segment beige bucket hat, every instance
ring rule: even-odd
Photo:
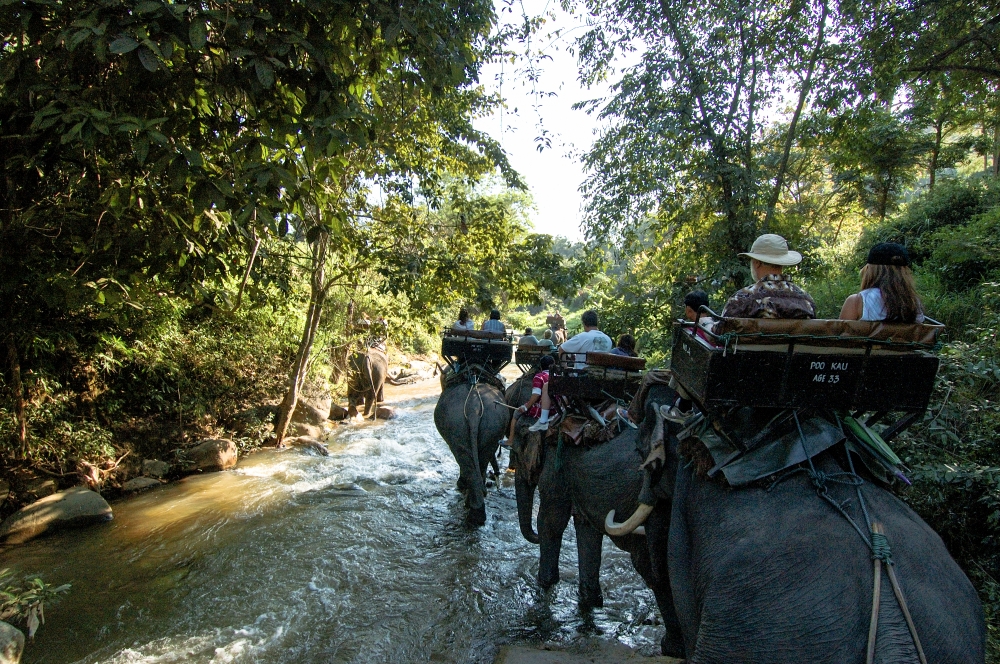
[[[738,254],[740,256],[745,256],[771,265],[786,266],[796,265],[802,261],[802,255],[798,252],[789,250],[786,239],[776,234],[764,234],[757,238],[749,251]]]

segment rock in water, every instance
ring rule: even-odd
[[[292,423],[302,423],[315,426],[320,425],[327,419],[327,415],[325,411],[305,401],[300,400],[297,404],[292,416]]]
[[[19,630],[5,622],[0,621],[0,664],[19,664],[25,641],[25,637]]]
[[[53,494],[28,505],[6,519],[0,526],[0,541],[5,541],[10,544],[19,544],[45,533],[63,528],[84,526],[113,519],[112,509],[100,495],[84,487],[75,487],[66,491]]]
[[[347,410],[339,405],[333,404],[330,409],[329,418],[331,420],[339,421],[343,420],[347,418]]]
[[[352,482],[348,482],[335,485],[331,487],[331,494],[337,496],[359,496],[367,494],[366,490],[357,484]]]
[[[145,459],[142,464],[142,474],[145,476],[158,479],[161,479],[165,477],[170,473],[171,467],[168,463],[160,460],[150,459]]]
[[[386,420],[393,419],[397,416],[394,408],[386,406],[379,406],[377,409],[377,413],[376,415],[378,419],[384,419]]]
[[[149,477],[137,477],[125,482],[122,486],[122,490],[128,493],[133,493],[147,490],[162,484],[159,480]]]
[[[292,422],[288,429],[288,435],[293,437],[302,436],[319,439],[323,436],[323,427],[311,425],[300,422]]]
[[[183,450],[183,456],[188,462],[185,468],[185,472],[212,472],[226,470],[236,465],[238,458],[238,451],[234,442],[227,439],[206,439],[193,447]]]
[[[329,451],[324,443],[317,439],[306,436],[299,436],[297,437],[287,438],[283,441],[285,446],[293,447],[318,454],[322,456],[329,456]]]

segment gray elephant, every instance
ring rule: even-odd
[[[372,419],[376,417],[379,404],[384,400],[383,388],[388,372],[388,360],[386,354],[378,348],[370,348],[364,353],[359,352],[352,354],[349,360],[348,399],[348,409],[347,416],[351,418],[356,417],[358,413],[357,407],[363,400],[364,406],[363,417],[368,417],[370,412]]]
[[[637,469],[648,445],[654,403],[669,403],[673,394],[650,393],[639,437],[628,431],[605,445],[585,450],[564,449],[559,466],[547,457],[539,487],[542,499],[538,528],[542,546],[539,579],[542,584],[558,579],[558,542],[569,517],[569,504],[576,504],[581,602],[599,603],[600,541],[608,511],[627,506],[629,527],[613,529],[621,534],[643,521],[644,536],[620,535],[611,539],[630,553],[637,569],[656,596],[667,629],[662,644],[664,654],[688,657],[687,662],[865,662],[873,602],[873,565],[871,552],[848,520],[817,495],[817,482],[864,528],[854,485],[834,482],[849,464],[842,445],[815,457],[817,474],[795,473],[775,484],[734,489],[703,476],[689,450],[682,456],[675,439],[668,438],[665,462],[650,505],[638,505],[643,476]],[[872,519],[882,525],[892,547],[893,567],[927,662],[984,663],[985,628],[981,604],[973,587],[934,532],[898,498],[871,480],[860,487]],[[915,662],[919,660],[901,606],[886,580],[881,591],[873,661],[878,662]],[[519,518],[525,523],[519,491]],[[529,511],[526,536],[532,534]]]
[[[485,487],[486,469],[492,463],[495,467],[498,443],[504,435],[509,424],[509,410],[502,405],[503,393],[497,386],[485,381],[471,383],[467,381],[455,381],[447,384],[443,375],[442,380],[445,385],[434,411],[434,419],[437,430],[447,443],[460,467],[458,488],[464,495],[468,511],[467,524],[476,527],[484,525],[486,521],[485,502]]]
[[[673,391],[664,386],[656,386],[650,392],[646,416],[639,430],[627,429],[609,442],[592,447],[565,445],[560,449],[551,443],[545,447],[540,475],[526,473],[519,467],[514,477],[520,530],[526,539],[540,545],[538,580],[540,586],[546,589],[559,581],[559,558],[563,534],[572,516],[576,534],[579,577],[579,604],[584,609],[603,606],[603,599],[599,577],[605,517],[612,510],[619,514],[635,511],[644,476],[639,469],[644,457],[642,450],[643,442],[651,437],[654,418],[652,401],[666,402]],[[610,538],[617,547],[629,553],[634,567],[655,595],[667,632],[661,644],[664,655],[683,656],[682,638],[665,569],[657,566],[665,557],[668,529],[665,525],[652,533],[647,526],[645,535],[633,533]],[[540,499],[536,532],[532,522],[532,510],[536,488]],[[668,516],[663,510],[655,511],[646,520],[651,525]]]

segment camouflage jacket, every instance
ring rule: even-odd
[[[741,289],[728,300],[723,311],[724,317],[759,318],[809,319],[815,318],[816,310],[815,302],[803,289],[793,284],[787,275],[768,275],[750,286]]]

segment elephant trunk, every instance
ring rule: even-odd
[[[637,530],[645,521],[653,510],[653,506],[641,502],[635,512],[624,522],[619,524],[614,521],[615,511],[611,510],[608,514],[605,521],[605,529],[608,534],[612,536],[622,536],[630,534]]]
[[[519,524],[521,532],[524,538],[531,543],[538,544],[540,540],[538,535],[533,528],[532,519],[535,493],[537,486],[529,483],[523,470],[517,469],[515,476],[515,487]]]

